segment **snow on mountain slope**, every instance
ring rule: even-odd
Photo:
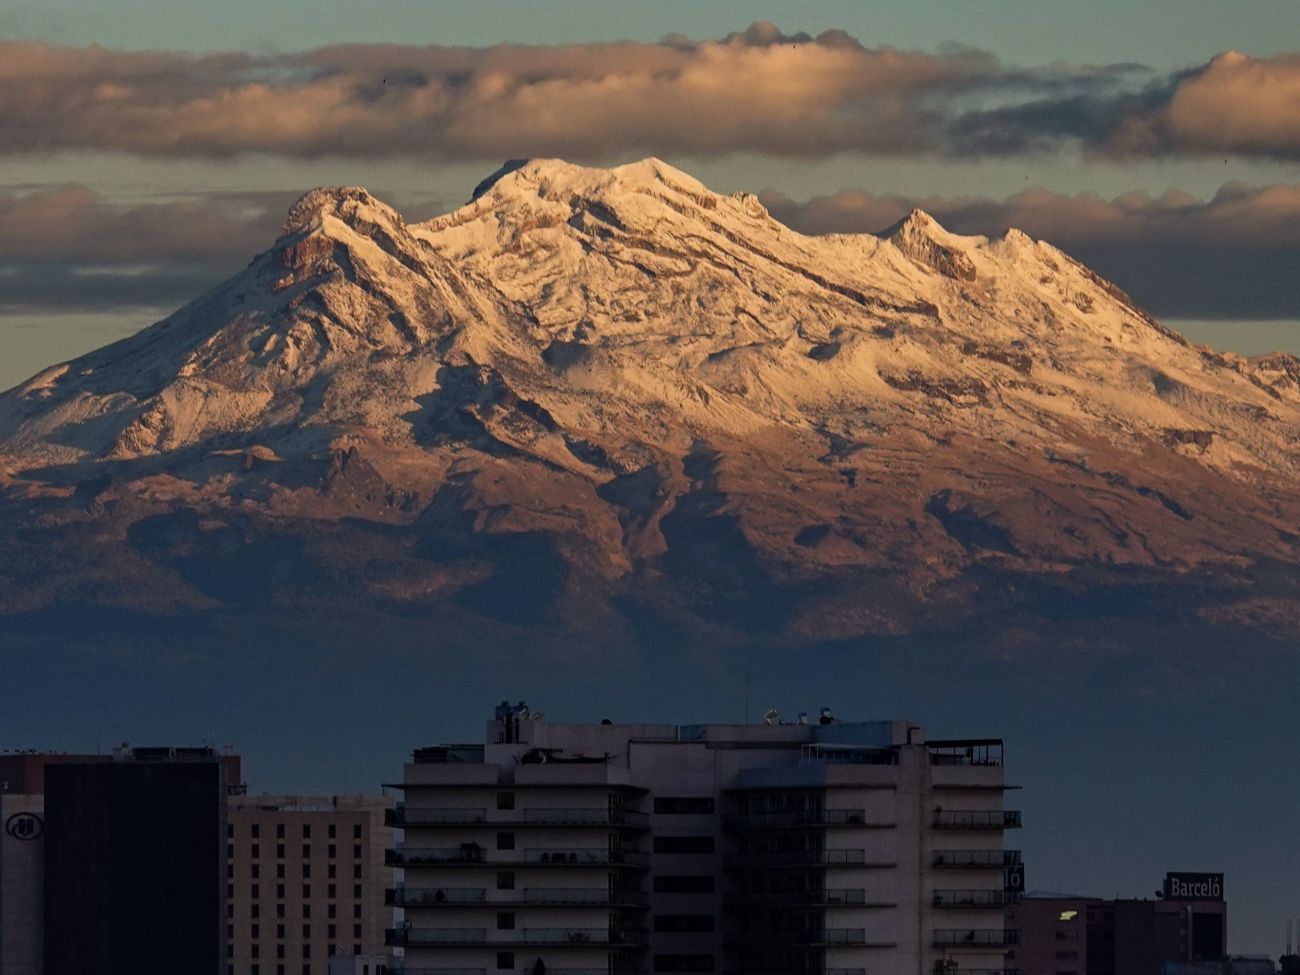
[[[1292,357],[1241,358],[1192,345],[1142,312],[1122,292],[1052,246],[1013,230],[996,239],[952,235],[919,210],[880,235],[803,236],[774,221],[752,194],[720,195],[662,162],[650,159],[604,171],[544,159],[504,168],[457,211],[414,225],[360,188],[312,190],[292,208],[280,239],[236,277],[139,334],[42,374],[0,397],[0,485],[10,498],[58,500],[105,473],[131,502],[323,519],[354,515],[437,535],[467,520],[470,534],[543,536],[573,565],[607,579],[677,571],[698,527],[735,526],[734,542],[770,577],[815,577],[845,569],[899,572],[918,596],[982,563],[1057,574],[1083,566],[1147,566],[1169,571],[1297,558],[1300,368]],[[887,627],[877,606],[842,610],[840,627]]]

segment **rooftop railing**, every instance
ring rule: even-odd
[[[1017,865],[1022,862],[1020,850],[940,850],[934,851],[932,862],[935,867],[964,868],[990,868]]]
[[[999,889],[993,890],[979,889],[977,890],[934,890],[933,895],[933,903],[935,907],[958,908],[1000,907],[1015,905],[1021,899],[1017,893]]]
[[[1015,929],[936,929],[933,933],[932,944],[937,947],[1005,947],[1019,944],[1019,931]]]
[[[1021,828],[1021,812],[1017,810],[941,810],[936,812],[933,824],[936,828],[953,829],[991,829],[995,830]]]

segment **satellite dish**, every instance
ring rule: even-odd
[[[773,725],[777,723],[780,713],[778,708],[771,708],[767,711],[766,711],[763,717],[764,724],[769,725]]]

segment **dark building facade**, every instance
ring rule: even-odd
[[[44,769],[45,807],[45,973],[49,975],[218,975],[224,971],[225,826],[228,766],[208,749],[133,749],[110,761],[53,763]]]

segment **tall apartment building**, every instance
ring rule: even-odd
[[[231,796],[226,829],[226,975],[328,975],[331,957],[383,954],[386,928],[392,923],[392,910],[384,905],[384,891],[393,884],[393,872],[385,863],[385,849],[391,845],[392,830],[384,821],[391,800],[380,796]]]
[[[421,748],[404,771],[404,800],[391,815],[405,835],[388,858],[406,874],[389,898],[405,915],[388,940],[404,950],[407,972],[438,973],[706,972],[931,975],[936,972],[1001,973],[1017,934],[1004,920],[1023,883],[1020,853],[1003,848],[1003,832],[1019,825],[1019,813],[1003,809],[1002,743],[998,740],[927,741],[922,729],[905,721],[848,722],[742,725],[551,725],[521,706],[502,706],[488,726],[485,743]]]

